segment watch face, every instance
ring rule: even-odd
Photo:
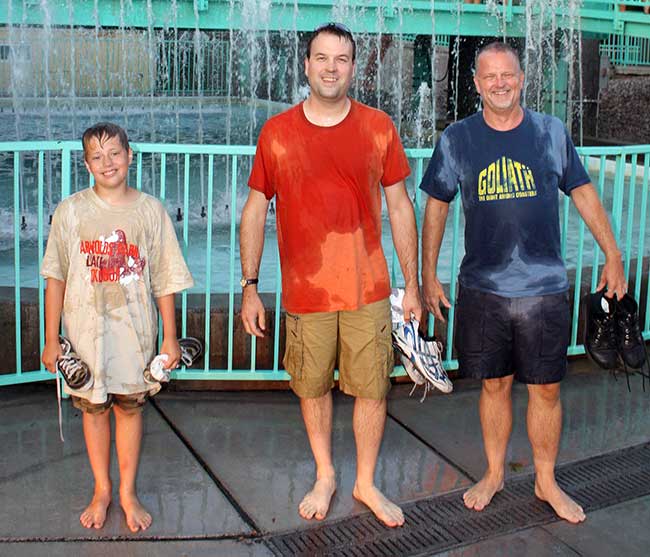
[[[244,278],[243,277],[240,281],[240,284],[243,289],[247,284],[247,280]]]

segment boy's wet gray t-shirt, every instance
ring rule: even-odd
[[[172,223],[162,204],[151,196],[141,193],[136,201],[126,206],[110,206],[90,188],[73,195],[61,202],[55,211],[41,271],[42,276],[65,281],[66,285],[62,319],[65,331],[79,357],[87,363],[93,375],[94,383],[91,390],[86,392],[66,391],[96,403],[106,402],[107,393],[128,394],[159,391],[160,385],[145,384],[142,372],[156,354],[158,318],[154,299],[180,291],[193,285],[193,281],[182,255]]]
[[[558,189],[568,195],[572,189],[590,182],[569,135],[559,119],[525,109],[523,121],[513,130],[502,132],[489,128],[480,112],[452,125],[444,131],[438,142],[420,186],[428,195],[445,202],[451,202],[460,188],[466,222],[465,233],[465,256],[461,265],[459,280],[463,286],[489,292],[506,297],[535,296],[563,292],[570,286],[560,252],[559,200]]]

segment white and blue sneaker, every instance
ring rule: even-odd
[[[436,388],[445,394],[453,391],[453,385],[442,364],[442,358],[443,344],[434,337],[419,336],[419,322],[413,318],[408,322],[404,322],[402,303],[404,293],[403,289],[393,289],[390,299],[391,305],[393,326],[392,337],[394,346],[398,351],[406,372],[415,384],[411,392],[411,395],[419,384],[424,386],[424,393],[421,400],[425,399],[429,391]]]
[[[399,351],[403,364],[405,360],[409,363],[404,365],[405,369],[416,385],[425,384],[436,388],[445,394],[453,391],[453,385],[442,365],[442,343],[434,337],[421,337],[418,331],[419,325],[417,320],[413,319],[409,322],[400,324],[392,333],[394,347]]]

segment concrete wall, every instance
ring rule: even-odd
[[[614,75],[605,90],[601,91],[601,96],[598,121],[598,137],[606,140],[623,143],[644,144],[650,143],[650,117],[648,113],[650,105],[650,75],[641,76],[625,75]]]

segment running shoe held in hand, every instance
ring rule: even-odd
[[[167,382],[170,380],[170,375],[172,370],[166,367],[168,356],[167,354],[158,354],[151,362],[143,372],[146,383]],[[200,356],[203,352],[203,346],[200,340],[193,337],[185,337],[178,340],[181,352],[181,363],[189,368]]]
[[[73,350],[72,346],[69,340],[63,336],[59,336],[59,340],[63,354],[59,358],[56,363],[56,371],[60,373],[69,388],[81,392],[89,390],[93,384],[93,377],[86,363],[81,360]]]
[[[424,385],[424,394],[421,400],[423,400],[431,389],[436,388],[445,394],[453,391],[453,385],[442,365],[442,356],[443,344],[434,337],[421,336],[419,332],[419,322],[413,318],[408,322],[404,321],[402,302],[404,294],[403,289],[393,289],[390,299],[391,305],[393,328],[392,334],[394,347],[398,350],[401,360],[408,375],[415,383],[412,393],[418,385]]]

